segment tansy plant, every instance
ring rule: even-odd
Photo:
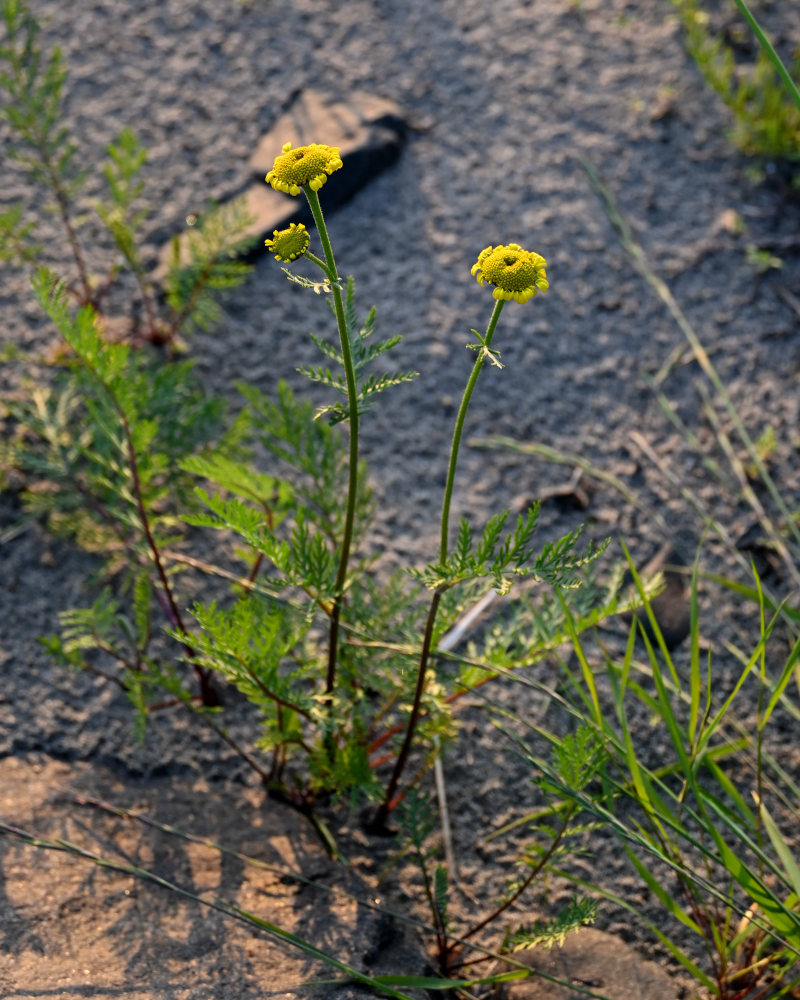
[[[190,711],[256,772],[273,794],[309,813],[323,795],[371,803],[371,827],[382,832],[399,813],[404,843],[420,864],[441,973],[470,976],[501,956],[511,966],[516,950],[561,940],[566,932],[594,919],[594,903],[577,898],[555,919],[509,931],[491,954],[477,940],[547,871],[559,872],[572,843],[601,823],[674,865],[678,855],[661,831],[691,799],[660,786],[665,774],[646,774],[630,738],[622,696],[630,675],[631,638],[624,665],[608,664],[623,736],[604,718],[578,636],[623,606],[617,597],[621,573],[601,590],[586,570],[596,551],[576,551],[580,530],[535,549],[538,503],[512,524],[505,509],[476,529],[464,518],[454,532],[450,516],[462,437],[477,381],[486,365],[503,378],[497,330],[507,302],[515,309],[548,289],[545,259],[517,242],[486,246],[471,269],[478,283],[492,290],[493,308],[484,333],[472,330],[474,359],[456,416],[442,502],[438,548],[428,564],[389,576],[373,570],[368,532],[373,504],[359,448],[359,423],[382,392],[417,375],[373,370],[400,338],[375,341],[375,309],[358,318],[353,280],[340,277],[318,195],[333,172],[345,168],[337,147],[285,145],[265,179],[277,189],[309,200],[315,232],[295,223],[265,241],[292,281],[327,299],[336,324],[335,340],[313,336],[325,362],[301,371],[332,394],[319,411],[281,382],[273,398],[242,382],[240,411],[231,419],[222,400],[208,396],[187,359],[175,360],[187,332],[218,318],[212,294],[242,282],[247,270],[237,259],[244,217],[239,208],[211,211],[175,250],[160,296],[138,250],[145,151],[128,131],[111,144],[104,174],[108,195],[96,205],[96,222],[116,250],[113,262],[102,266],[73,203],[86,178],[76,167],[78,145],[59,124],[64,70],[57,50],[47,59],[37,46],[38,27],[24,0],[0,0],[5,32],[0,48],[0,84],[10,99],[2,111],[14,135],[13,161],[49,194],[65,235],[72,272],[66,279],[41,266],[33,269],[32,292],[62,340],[47,360],[9,356],[24,363],[28,381],[0,414],[0,467],[19,488],[29,514],[100,558],[96,600],[61,616],[59,632],[42,640],[58,659],[121,688],[134,704],[140,736],[157,710]],[[456,710],[464,694],[538,660],[566,642],[576,649],[582,670],[558,675],[591,693],[569,710],[579,723],[572,735],[554,735],[551,762],[520,746],[535,767],[548,810],[530,817],[535,833],[504,896],[466,928],[453,926],[445,866],[431,868],[424,773],[456,730]],[[682,740],[654,659],[658,699],[637,688],[643,703],[666,720],[702,822],[727,871],[770,918],[750,923],[719,950],[723,958],[743,946],[735,971],[761,975],[765,956],[795,964],[800,873],[769,814],[738,801],[733,811],[696,785],[695,729],[711,736],[720,717],[701,716],[696,644],[693,639],[690,738]],[[41,249],[34,241],[37,200],[0,213],[0,260],[27,267],[38,263]],[[767,830],[780,866],[758,841],[751,856],[784,880],[784,889],[773,889],[726,844],[722,825],[739,837]],[[257,710],[260,729],[249,742],[227,730],[226,686],[242,692]],[[134,299],[117,315],[141,315],[140,323],[120,329],[101,311],[124,270]],[[282,938],[394,997],[409,977],[366,977],[290,934]],[[475,610],[493,591],[508,598],[502,615],[461,642]],[[642,806],[647,822],[629,830],[607,806],[625,794]],[[703,908],[670,899],[650,876],[645,881],[683,922],[699,923]],[[763,716],[764,725],[796,667],[796,645]],[[513,972],[445,984],[454,988],[529,975],[518,963]],[[280,929],[239,909],[226,910],[280,936]],[[30,378],[36,359],[48,377]],[[312,279],[297,271],[307,265],[321,272]],[[565,698],[548,685],[546,693],[554,702]],[[407,985],[442,985],[420,977]],[[34,842],[62,850],[70,844]]]
[[[502,664],[467,664],[454,688],[448,694],[435,668],[437,642],[466,608],[492,586],[503,594],[510,590],[515,579],[526,576],[567,586],[575,583],[577,571],[592,555],[573,552],[578,533],[569,534],[537,555],[530,546],[538,517],[538,504],[518,520],[513,532],[505,532],[508,511],[492,518],[477,541],[467,521],[461,522],[455,552],[450,552],[450,511],[462,432],[475,385],[486,360],[502,368],[492,343],[503,306],[511,299],[523,303],[548,288],[545,258],[514,243],[484,249],[472,270],[479,283],[492,286],[495,303],[485,334],[473,331],[479,343],[468,346],[478,352],[456,417],[442,507],[438,559],[423,570],[412,570],[410,576],[430,591],[418,654],[409,660],[415,641],[401,650],[409,665],[399,675],[407,678],[406,692],[392,691],[390,705],[410,696],[410,710],[372,743],[392,766],[372,824],[381,829],[402,796],[401,781],[421,724],[431,730],[448,724],[449,711],[442,711],[467,690],[495,675]],[[279,261],[294,261],[303,256],[321,270],[325,281],[316,285],[287,272],[293,281],[330,290],[339,333],[339,351],[317,340],[324,353],[344,368],[344,380],[318,368],[306,373],[347,395],[347,404],[328,408],[331,420],[349,420],[349,480],[344,530],[338,553],[338,570],[329,615],[325,704],[331,706],[337,698],[338,637],[345,594],[355,591],[347,572],[358,493],[358,423],[360,414],[377,391],[411,375],[362,379],[362,368],[397,341],[393,341],[365,350],[364,341],[371,331],[372,311],[369,325],[356,333],[341,297],[341,286],[317,193],[330,173],[342,166],[338,149],[315,144],[294,149],[287,143],[265,179],[278,189],[295,195],[302,190],[309,202],[323,250],[323,259],[312,252],[305,228],[294,224],[265,242]],[[354,632],[359,627],[351,621],[351,637],[345,648],[345,660],[360,643]],[[326,744],[333,762],[341,734],[334,731]],[[397,753],[387,752],[385,746],[393,737],[400,740]],[[374,622],[365,622],[367,636],[374,631]],[[439,611],[446,595],[450,597],[443,614]],[[348,304],[352,295],[352,280],[348,286]],[[544,640],[538,653],[550,645]]]
[[[94,599],[61,615],[58,629],[42,641],[57,659],[122,690],[131,700],[140,737],[159,711],[189,711],[256,772],[269,790],[312,816],[322,835],[329,836],[312,807],[323,796],[371,804],[371,828],[385,831],[398,804],[422,793],[422,776],[456,730],[456,709],[465,694],[540,657],[618,608],[616,592],[578,586],[595,551],[577,551],[579,529],[536,550],[537,504],[511,524],[505,509],[476,529],[463,518],[454,532],[450,518],[461,440],[477,380],[487,363],[502,378],[496,331],[506,302],[515,308],[548,289],[545,258],[515,243],[486,246],[471,270],[478,283],[493,291],[493,307],[485,332],[472,331],[474,357],[453,430],[441,515],[439,545],[429,564],[390,575],[373,570],[368,532],[373,502],[359,448],[359,424],[384,390],[417,377],[415,372],[383,372],[377,367],[400,339],[375,340],[376,309],[358,316],[353,279],[340,277],[320,202],[327,177],[344,167],[338,148],[320,144],[283,148],[266,180],[279,190],[308,199],[314,229],[296,223],[274,232],[265,245],[293,281],[327,300],[337,328],[334,340],[312,335],[324,361],[301,371],[332,395],[319,410],[282,382],[272,398],[243,381],[239,410],[231,419],[225,401],[210,396],[193,371],[185,335],[219,317],[211,294],[242,282],[248,269],[236,259],[244,217],[238,207],[210,211],[175,249],[160,296],[139,249],[145,152],[128,131],[111,145],[104,174],[109,196],[97,205],[96,221],[115,248],[114,261],[103,265],[87,221],[74,211],[73,199],[86,179],[75,167],[77,146],[59,123],[64,71],[57,51],[49,59],[37,48],[38,26],[23,0],[0,0],[6,32],[0,48],[0,83],[11,98],[3,111],[18,142],[12,151],[28,178],[48,191],[66,236],[71,272],[63,277],[40,265],[31,212],[18,205],[0,217],[0,260],[32,269],[32,293],[60,337],[60,347],[45,358],[8,354],[9,363],[21,362],[20,391],[0,414],[0,468],[20,492],[27,515],[98,557]],[[473,960],[446,927],[446,879],[437,868],[433,901],[441,970],[464,967]],[[494,591],[509,598],[502,622],[475,633],[465,649],[457,639],[475,606]],[[249,740],[228,729],[229,686],[244,694],[256,709],[259,727]],[[533,874],[467,932],[470,941],[514,902]],[[104,302],[118,302],[126,288],[133,298],[117,315],[139,315],[139,323],[120,326],[102,312]],[[589,917],[582,909],[556,920],[554,936]],[[131,279],[118,289],[115,278],[126,270]],[[411,830],[412,843],[421,844],[422,830]]]
[[[97,208],[120,253],[101,280],[88,267],[95,254],[83,247],[69,196],[83,181],[73,170],[72,142],[57,122],[64,73],[57,53],[49,60],[36,48],[38,27],[23,2],[4,0],[3,85],[12,97],[6,115],[19,137],[19,158],[33,179],[48,186],[65,226],[75,274],[67,282],[45,268],[34,269],[33,293],[60,335],[64,349],[51,356],[51,378],[32,383],[10,405],[5,424],[5,468],[21,485],[30,514],[103,558],[100,593],[89,606],[68,611],[45,644],[60,659],[120,687],[133,702],[141,734],[156,710],[191,709],[274,789],[306,809],[321,792],[371,800],[379,829],[455,729],[454,710],[464,694],[511,669],[533,662],[565,638],[563,615],[540,616],[532,583],[547,582],[569,595],[595,552],[577,552],[578,530],[536,551],[537,504],[513,524],[504,510],[477,531],[464,519],[453,533],[450,516],[461,439],[475,385],[487,362],[501,375],[495,340],[501,312],[510,300],[524,305],[548,288],[545,259],[516,243],[486,246],[471,271],[480,284],[492,289],[494,307],[484,334],[473,330],[475,357],[455,421],[441,514],[439,547],[429,564],[387,577],[372,570],[368,530],[373,503],[359,449],[359,423],[382,392],[417,375],[375,370],[400,339],[375,340],[375,309],[358,317],[353,280],[340,277],[320,202],[328,176],[343,167],[339,149],[321,144],[285,145],[265,179],[279,191],[307,198],[315,224],[311,232],[295,222],[265,241],[291,280],[327,299],[338,331],[335,340],[313,337],[325,361],[302,371],[333,397],[318,412],[282,382],[274,399],[242,382],[242,404],[234,419],[199,384],[188,360],[175,360],[178,333],[214,318],[209,292],[243,279],[231,234],[242,220],[225,209],[192,230],[165,281],[165,314],[136,248],[145,153],[128,133],[111,147],[106,174],[111,200]],[[467,656],[454,647],[451,629],[491,589],[514,598],[501,642],[492,631],[476,636]],[[144,324],[121,333],[99,312],[110,282],[123,265],[131,270]],[[225,685],[240,689],[258,708],[261,729],[250,746],[234,739],[224,724]],[[16,264],[37,263],[21,213],[6,218],[6,257]],[[616,609],[614,594],[574,613],[579,628]]]
[[[308,199],[321,251],[313,252],[309,230],[297,223],[273,233],[265,245],[282,264],[310,263],[322,273],[317,281],[285,268],[291,280],[328,297],[337,328],[337,341],[314,338],[327,363],[302,371],[338,396],[316,413],[282,384],[275,401],[243,383],[244,408],[227,431],[221,426],[222,407],[191,386],[191,366],[150,358],[151,346],[108,340],[91,302],[72,312],[64,283],[43,269],[34,277],[34,292],[71,352],[53,390],[35,389],[31,404],[14,408],[21,429],[11,457],[24,476],[43,472],[47,480],[30,486],[28,503],[83,545],[106,555],[107,586],[91,606],[64,614],[61,632],[45,642],[65,662],[88,669],[120,684],[136,705],[141,728],[156,708],[179,704],[196,711],[274,788],[281,788],[305,808],[320,791],[364,796],[377,802],[372,825],[382,829],[404,793],[405,770],[415,750],[422,751],[416,775],[454,730],[453,709],[463,694],[506,670],[531,662],[564,638],[558,623],[545,633],[529,596],[518,601],[512,642],[487,644],[465,660],[441,641],[461,616],[491,589],[505,595],[523,578],[572,589],[593,552],[576,552],[577,530],[535,552],[538,504],[509,527],[507,510],[495,516],[477,534],[465,519],[451,539],[450,511],[462,434],[475,385],[486,363],[503,368],[493,342],[502,310],[511,299],[523,304],[548,288],[545,259],[515,243],[486,247],[471,270],[479,283],[491,288],[495,303],[486,329],[470,347],[476,354],[455,422],[442,507],[439,550],[429,566],[385,579],[371,572],[367,537],[372,500],[359,450],[359,421],[381,392],[415,377],[416,373],[375,373],[372,368],[401,338],[374,341],[375,310],[358,320],[353,283],[339,275],[318,194],[330,174],[343,167],[338,148],[317,144],[295,148],[287,143],[266,178],[275,188]],[[258,706],[263,726],[255,748],[237,745],[222,727],[218,712],[224,683],[235,685]],[[187,525],[217,529],[238,539],[239,571],[221,565],[191,552]],[[256,467],[251,456],[259,443],[274,459],[269,470]],[[189,588],[213,595],[186,608]],[[231,581],[231,595],[220,594],[214,579]],[[187,573],[201,573],[201,581],[188,583]],[[305,769],[289,764],[301,755]],[[103,666],[98,649],[112,662]]]

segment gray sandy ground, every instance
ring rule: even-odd
[[[379,505],[372,542],[385,568],[431,557],[438,538],[438,510],[454,412],[471,365],[470,328],[486,326],[492,302],[468,271],[487,244],[519,242],[546,256],[551,290],[527,305],[506,307],[496,342],[506,368],[485,370],[474,398],[466,436],[503,435],[582,455],[634,491],[651,512],[645,513],[596,480],[585,511],[545,504],[543,541],[585,520],[588,538],[622,535],[641,562],[669,540],[691,560],[703,528],[666,475],[672,469],[697,489],[734,538],[748,530],[751,518],[734,491],[714,485],[668,422],[647,383],[674,352],[675,364],[662,388],[687,423],[711,441],[695,385],[700,375],[672,318],[630,263],[580,162],[587,158],[614,194],[652,262],[694,324],[753,436],[775,429],[774,469],[785,495],[796,498],[798,312],[789,295],[800,287],[799,208],[778,184],[753,181],[749,164],[726,140],[727,114],[688,60],[668,0],[441,0],[293,0],[78,1],[70,4],[36,0],[45,42],[62,45],[68,66],[67,115],[90,169],[122,127],[131,127],[149,149],[149,259],[187,216],[245,183],[251,150],[299,88],[312,87],[343,96],[356,87],[392,98],[404,109],[413,128],[401,160],[328,220],[341,271],[354,274],[362,308],[376,304],[381,335],[403,334],[395,365],[421,371],[419,380],[391,392],[364,422],[364,447]],[[138,782],[150,776],[168,802],[204,780],[229,805],[246,776],[218,744],[179,717],[159,717],[143,746],[136,743],[126,700],[94,679],[62,673],[36,642],[61,610],[84,603],[92,559],[32,526],[0,547],[0,791],[23,764],[49,769],[51,756],[70,764],[30,798],[44,833],[79,821],[49,803],[56,789],[81,785],[95,771],[123,805],[143,799],[157,813],[159,799]],[[53,907],[85,913],[113,891],[98,873],[64,875],[27,849],[3,842],[0,863],[24,883],[46,869],[52,895],[7,892],[0,902],[0,995],[14,997],[254,998],[275,995],[263,969],[244,960],[251,943],[225,944],[226,923],[214,921],[212,939],[182,936],[175,923],[125,949],[105,942],[114,974],[96,981],[82,957],[95,935],[88,915],[75,924],[76,941],[34,935],[37,920],[52,930]],[[191,351],[210,390],[235,398],[234,382],[245,377],[269,393],[283,377],[311,393],[293,369],[316,358],[307,331],[325,332],[329,316],[320,298],[288,285],[275,261],[265,253],[247,284],[226,300],[219,329],[192,337]],[[524,810],[530,780],[479,712],[465,714],[461,750],[444,758],[461,879],[471,895],[489,902],[501,892],[515,845],[482,844],[482,833]],[[453,512],[480,521],[506,505],[517,511],[572,470],[506,451],[464,449]],[[53,336],[26,293],[26,276],[7,270],[2,277],[3,340],[45,350]],[[728,684],[734,668],[721,643],[752,639],[753,615],[703,595],[704,637],[713,642],[720,685]],[[644,931],[607,909],[598,922],[651,957],[665,958]],[[42,232],[49,264],[69,276],[70,256],[56,228]],[[634,884],[621,858],[609,849],[597,861],[616,888]],[[745,254],[749,243],[781,256],[783,268],[761,276]],[[785,40],[793,26],[791,4],[768,12],[775,37]],[[349,843],[367,882],[378,874],[367,849]],[[30,196],[25,181],[9,171],[2,199]],[[4,497],[0,532],[19,521],[16,499]],[[165,940],[186,944],[171,964],[158,959]],[[411,872],[396,891],[407,908],[417,892]],[[703,555],[709,567],[725,566],[723,553],[710,543]],[[18,391],[18,373],[0,373],[4,392]],[[107,248],[98,232],[92,264],[101,268]],[[41,964],[50,957],[62,977],[48,983]],[[280,985],[309,978],[301,962]],[[65,901],[56,899],[61,878],[74,887]],[[742,217],[745,231],[731,232],[731,211]],[[357,962],[363,952],[344,943],[345,957]],[[797,753],[787,750],[787,767],[798,768]]]

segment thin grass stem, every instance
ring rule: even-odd
[[[658,295],[690,345],[693,355],[714,389],[759,476],[784,521],[786,527],[796,544],[800,545],[800,531],[792,514],[788,508],[750,435],[747,431],[723,383],[697,333],[664,281],[654,271],[643,248],[634,237],[627,221],[620,211],[611,192],[600,180],[593,166],[585,159],[581,161],[591,185],[602,201],[608,218],[617,231],[623,246],[630,256],[636,269]],[[660,385],[668,373],[662,368],[653,381],[656,386]]]

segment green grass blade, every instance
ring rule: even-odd
[[[626,847],[625,849],[629,859],[647,886],[660,902],[667,912],[697,935],[702,936],[701,928],[691,917],[684,908],[679,905],[676,899],[660,882],[630,848]]]
[[[689,719],[687,733],[691,746],[695,747],[700,711],[701,675],[700,676],[699,638],[700,632],[698,620],[698,569],[699,551],[693,565],[690,588],[690,677],[689,684],[690,704]]]
[[[759,601],[759,592],[756,588],[722,575],[708,572],[702,572],[703,579],[716,583],[735,593],[756,603]],[[800,609],[772,599],[768,593],[764,592],[763,596],[765,605],[773,612],[780,612],[785,618],[794,623],[800,623]]]
[[[564,615],[566,631],[569,636],[580,665],[581,673],[585,684],[590,696],[594,719],[594,722],[602,727],[603,716],[593,674],[584,652],[576,630],[574,620],[570,610],[560,591],[556,590]]]
[[[765,647],[775,623],[778,620],[776,616],[763,631],[758,643],[745,664],[741,673],[735,685],[713,717],[706,726],[698,746],[698,753],[706,748],[709,741],[719,727],[733,702],[737,696],[747,678],[753,670]]]
[[[734,1],[769,58],[784,84],[795,106],[800,112],[800,91],[768,38],[743,0],[734,0]]]
[[[800,953],[800,916],[784,903],[767,884],[762,877],[751,869],[742,856],[745,847],[782,882],[786,882],[786,875],[764,852],[752,839],[748,833],[719,801],[704,789],[697,789],[702,801],[728,829],[736,839],[738,852],[733,850],[722,836],[718,823],[708,822],[706,826],[715,843],[720,860],[728,872],[758,906],[762,914],[770,923],[775,932],[787,946]]]
[[[776,681],[771,682],[773,689],[759,726],[764,728],[778,703],[783,697],[786,688],[791,679],[797,675],[796,667],[800,651],[800,638],[797,639],[781,672]]]
[[[478,985],[502,983],[527,978],[533,973],[529,970],[518,969],[492,976],[470,979],[451,980],[438,978],[400,975],[378,975],[373,978],[383,985],[433,990],[445,990],[470,987]]]
[[[764,827],[783,866],[796,895],[800,898],[800,867],[795,859],[794,854],[781,833],[775,821],[765,805],[759,799],[757,794],[753,792],[753,797],[759,808]]]
[[[756,819],[755,815],[749,807],[736,787],[726,773],[717,764],[713,759],[707,759],[706,764],[708,769],[722,789],[728,795],[738,808],[741,815],[751,828],[755,829],[756,823]]]
[[[513,971],[487,977],[463,980],[450,980],[434,979],[429,977],[375,976],[376,980],[393,985],[401,985],[432,990],[447,990],[457,988],[464,989],[472,986],[497,984],[532,977],[540,978],[559,986],[567,987],[573,995],[585,996],[595,1000],[613,1000],[605,994],[596,993],[591,989],[542,972],[529,969],[519,969]]]
[[[344,973],[350,979],[377,989],[383,993],[398,1000],[414,1000],[406,994],[399,992],[380,982],[376,978],[360,972],[301,938],[258,916],[227,901],[219,899],[213,903],[173,886],[168,886],[199,902],[234,916],[245,922],[257,927],[282,941],[295,947],[310,956]]]
[[[4,834],[34,847],[69,853],[107,869],[119,872],[158,885],[178,895],[254,926],[283,943],[289,945],[345,974],[351,979],[375,989],[397,1000],[416,1000],[408,995],[380,982],[375,978],[359,971],[298,936],[223,899],[206,899],[148,870],[135,865],[115,861],[101,856],[66,840],[44,838],[0,821],[0,834]]]

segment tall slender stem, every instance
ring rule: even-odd
[[[404,739],[382,802],[378,808],[371,824],[372,828],[377,831],[383,830],[389,814],[396,805],[395,796],[399,782],[409,757],[415,731],[421,708],[425,685],[425,677],[432,644],[436,615],[444,589],[438,587],[433,594],[427,618],[420,659],[414,696]]]
[[[438,607],[447,586],[443,585],[435,589],[431,599],[420,656],[415,692],[403,742],[383,799],[372,821],[374,829],[382,829],[390,813],[396,804],[395,797],[400,779],[407,763],[420,714]],[[460,444],[466,416],[474,389],[486,358],[505,299],[498,299],[496,303],[469,379],[465,388],[457,416],[451,445],[449,465],[442,508],[439,562],[443,568],[446,563],[448,552],[450,511]]]
[[[446,563],[448,550],[450,509],[461,437],[472,394],[485,361],[485,350],[489,349],[505,300],[497,299],[483,342],[484,349],[480,349],[462,398],[453,433],[447,479],[442,509],[440,551],[440,564]]]
[[[345,372],[349,407],[349,428],[350,432],[348,490],[346,510],[334,596],[330,617],[327,674],[325,691],[327,703],[331,703],[336,677],[339,629],[341,610],[353,535],[358,486],[358,439],[359,421],[356,378],[345,314],[334,256],[317,193],[308,186],[303,188],[313,215],[324,253],[327,273],[331,286]]]

